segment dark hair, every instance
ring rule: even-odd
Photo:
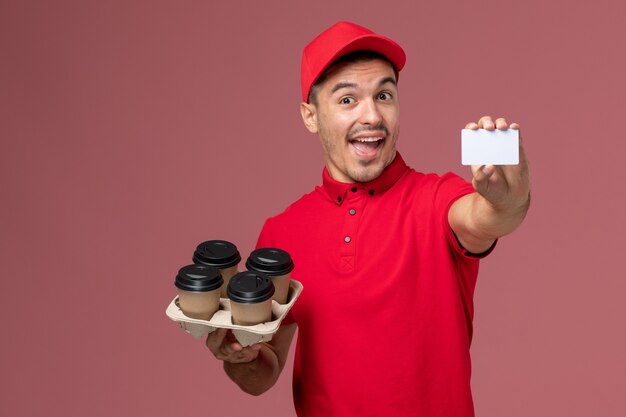
[[[349,63],[377,60],[378,59],[388,62],[392,66],[397,78],[397,70],[390,60],[384,54],[369,50],[359,50],[347,54],[340,57],[331,63],[315,82],[310,89],[308,97],[308,102],[317,105],[317,94],[320,87],[325,81],[329,74],[336,66]]]

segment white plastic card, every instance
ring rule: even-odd
[[[461,137],[462,143],[462,165],[515,165],[519,164],[519,130],[515,129],[499,130],[489,130],[481,129],[475,130],[467,129],[463,129]]]

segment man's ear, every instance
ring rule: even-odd
[[[316,106],[312,104],[303,102],[300,105],[300,110],[302,119],[304,124],[308,131],[315,134],[318,133],[317,110]]]

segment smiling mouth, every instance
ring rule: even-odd
[[[374,157],[376,154],[379,147],[381,147],[384,142],[385,138],[383,137],[362,137],[349,140],[350,145],[352,146],[358,156],[363,157]]]

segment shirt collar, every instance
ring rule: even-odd
[[[400,153],[396,151],[396,155],[391,164],[386,167],[380,176],[368,182],[358,183],[345,183],[337,181],[330,176],[326,167],[323,170],[323,188],[327,194],[337,205],[341,205],[345,199],[347,192],[355,186],[363,189],[371,195],[376,195],[381,194],[388,190],[405,172],[408,168]]]

